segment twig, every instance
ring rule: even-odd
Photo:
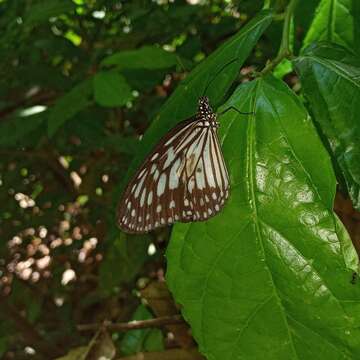
[[[167,325],[182,324],[185,322],[180,315],[176,315],[172,316],[166,316],[153,319],[145,320],[134,321],[123,323],[115,323],[107,322],[101,323],[83,324],[77,325],[77,331],[97,331],[102,325],[106,329],[111,332],[122,331],[126,331],[139,329],[150,328],[155,328],[165,326]]]
[[[290,48],[290,34],[291,20],[295,9],[299,0],[290,0],[285,12],[283,29],[282,34],[282,38],[278,54],[272,61],[269,61],[261,72],[261,75],[266,75],[271,71],[280,63],[285,59],[291,58],[292,52]]]

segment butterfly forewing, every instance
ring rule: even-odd
[[[146,232],[158,227],[178,221],[186,222],[206,220],[219,212],[228,196],[229,184],[228,175],[216,132],[217,125],[215,116],[212,112],[206,98],[199,101],[199,110],[196,116],[180,123],[167,134],[160,141],[144,162],[128,185],[118,207],[118,223],[125,232],[138,233]]]

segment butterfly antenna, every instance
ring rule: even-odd
[[[238,110],[235,106],[232,105],[225,110],[217,114],[219,116],[223,115],[224,114],[228,111],[230,110],[234,110],[240,114],[243,115],[252,115],[256,113],[254,112],[242,112]]]

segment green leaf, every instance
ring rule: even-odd
[[[107,252],[106,256],[100,267],[100,285],[105,292],[111,292],[114,287],[118,287],[124,282],[128,283],[132,281],[148,257],[147,252],[150,241],[149,235],[143,235],[129,236],[114,229],[116,233],[115,237]]]
[[[310,48],[300,57],[295,62],[296,67],[299,74],[305,95],[309,101],[316,120],[328,141],[336,167],[340,169],[346,184],[349,195],[355,207],[360,211],[360,123],[358,115],[360,111],[360,61],[358,57],[354,57],[341,47],[327,44],[320,44]]]
[[[181,83],[161,109],[160,112],[146,132],[142,141],[142,145],[127,174],[122,185],[125,184],[130,176],[140,164],[145,156],[159,139],[180,121],[194,115],[198,104],[199,97],[205,94],[209,97],[213,106],[217,106],[223,99],[228,90],[237,77],[240,69],[249,54],[266,28],[271,23],[273,15],[268,11],[263,11],[245,25],[239,32],[227,41],[192,71],[186,79]]]
[[[48,122],[48,136],[52,137],[56,132],[65,122],[73,117],[77,113],[91,104],[92,86],[93,79],[89,78],[80,83],[74,87],[67,93],[57,100],[54,106],[50,111]]]
[[[317,41],[324,40],[343,45],[352,51],[356,50],[360,50],[360,48],[355,49],[355,45],[359,44],[358,39],[355,38],[356,30],[360,25],[360,6],[355,7],[356,0],[321,0],[321,1],[316,10],[316,14],[306,35],[303,44],[303,48],[305,48],[312,43]]]
[[[350,239],[332,209],[336,183],[329,158],[303,105],[284,83],[270,76],[241,85],[223,109],[233,106],[243,112],[254,112],[248,117],[230,109],[220,119],[220,134],[223,151],[230,175],[231,195],[222,213],[206,222],[175,225],[167,252],[168,271],[167,282],[176,299],[183,307],[183,315],[190,324],[201,351],[211,360],[254,359],[282,360],[305,359],[321,360],[328,359],[354,359],[360,357],[360,288],[350,284],[352,270],[357,269],[358,259]]]
[[[104,59],[101,64],[103,66],[108,66],[115,65],[122,69],[159,69],[168,68],[173,66],[177,64],[177,58],[175,54],[164,50],[156,46],[145,46],[140,49],[125,51],[118,52]]]
[[[110,107],[122,106],[132,99],[132,93],[130,87],[123,76],[119,72],[115,71],[101,71],[95,75],[94,80],[94,95],[95,99],[98,104],[103,106]]]
[[[141,351],[160,351],[164,349],[162,332],[158,329],[140,329],[127,332],[123,338],[120,345],[121,353],[125,355],[129,355],[134,354]],[[146,320],[153,318],[152,314],[149,311],[144,305],[140,305],[135,312],[133,316],[132,321]]]
[[[75,4],[70,0],[44,0],[36,4],[31,6],[26,16],[25,21],[26,24],[31,24],[31,25],[42,22],[47,21],[50,17],[54,17],[69,12],[73,11],[75,8]]]
[[[293,67],[292,62],[287,59],[284,59],[281,63],[276,66],[273,72],[273,74],[276,78],[281,79],[285,76],[293,71]]]

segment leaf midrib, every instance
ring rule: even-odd
[[[281,301],[281,299],[277,292],[275,283],[267,262],[265,251],[258,218],[258,214],[255,190],[255,183],[254,176],[255,170],[254,165],[255,151],[255,137],[256,133],[255,126],[255,112],[260,83],[263,79],[257,80],[254,90],[254,95],[252,99],[251,110],[252,114],[249,119],[249,123],[247,133],[248,152],[247,157],[247,173],[249,181],[249,194],[251,199],[249,203],[253,213],[253,219],[256,231],[256,236],[259,240],[260,245],[264,261],[269,275],[273,290],[273,295],[277,300],[277,302],[281,308],[281,313],[288,335],[293,353],[296,359],[298,359],[298,357],[293,341],[285,314],[285,310]]]

